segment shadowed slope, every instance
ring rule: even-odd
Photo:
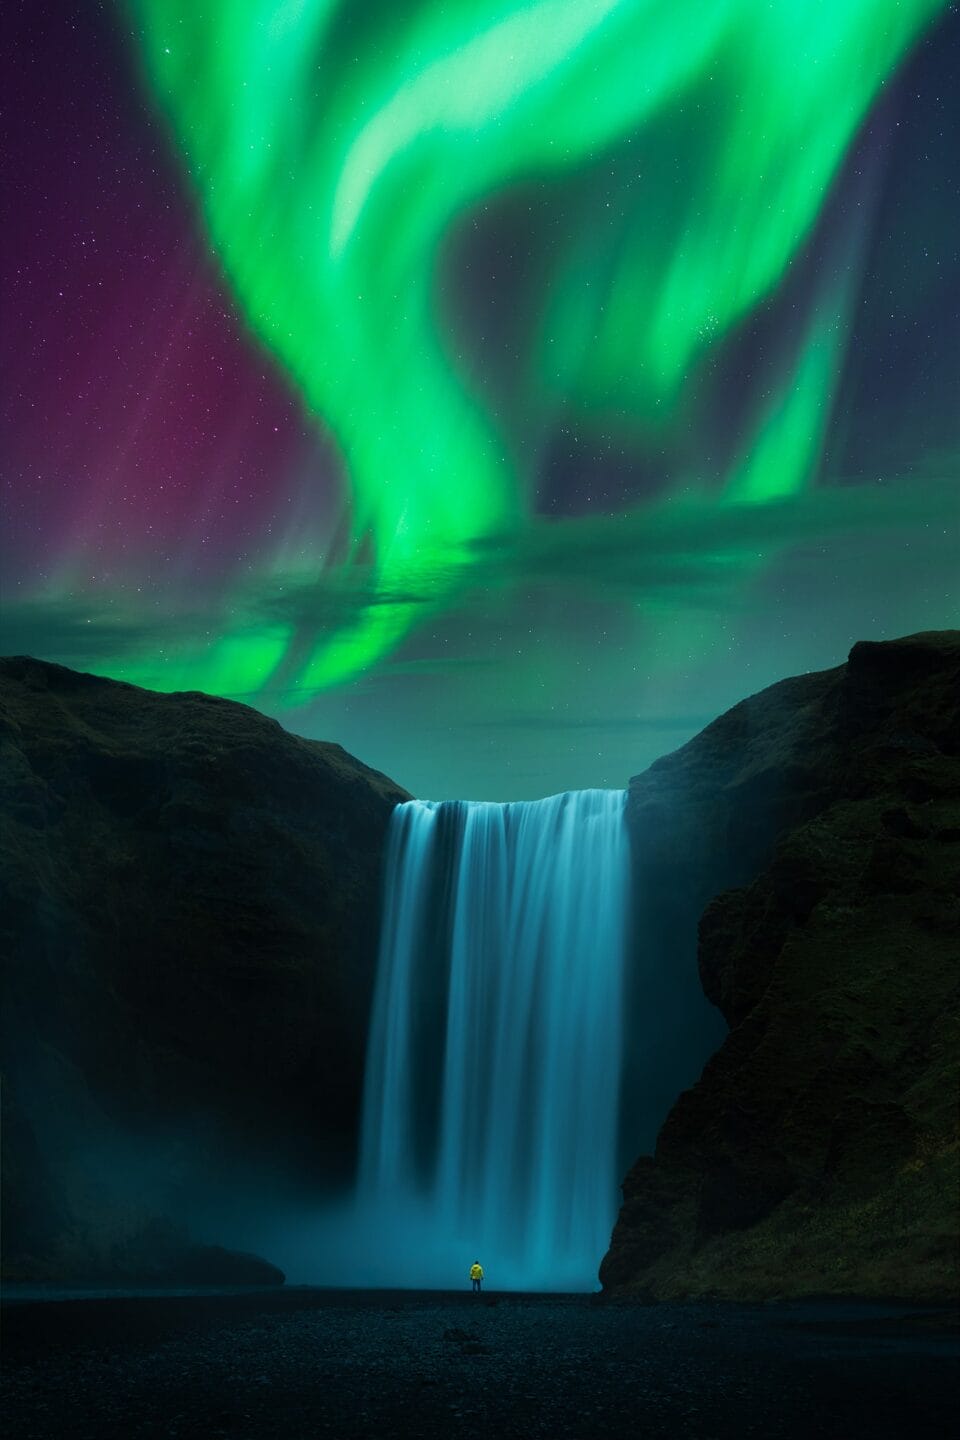
[[[406,793],[335,746],[299,739],[248,707],[195,693],[163,696],[26,658],[0,661],[0,938],[7,961],[3,1024],[5,1095],[5,1264],[17,1274],[109,1271],[138,1266],[144,1225],[188,1207],[196,1188],[229,1173],[233,1160],[267,1188],[281,1176],[320,1185],[344,1179],[352,1164],[378,928],[381,854],[390,812]]]
[[[631,782],[631,807],[638,872],[658,898],[660,923],[677,922],[679,948],[692,945],[692,922],[709,894],[734,884],[710,903],[699,925],[699,961],[704,988],[733,1028],[693,1089],[681,1095],[659,1135],[654,1156],[641,1156],[625,1181],[623,1208],[600,1273],[607,1291],[667,1297],[710,1294],[739,1298],[825,1293],[946,1297],[956,1292],[958,958],[960,954],[960,633],[948,632],[855,646],[845,667],[784,682],[737,706],[682,749]]]

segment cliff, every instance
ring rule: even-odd
[[[26,658],[0,661],[0,939],[5,959],[2,1035],[4,1094],[4,1261],[6,1274],[24,1277],[214,1271],[224,1278],[223,1252],[191,1257],[181,1216],[204,1205],[240,1211],[253,1195],[300,1183],[315,1192],[348,1176],[353,1158],[377,939],[382,851],[390,812],[406,793],[335,745],[299,739],[247,706],[198,694],[162,695]]]
[[[265,1262],[194,1243],[192,1221],[213,1238],[235,1235],[246,1212],[279,1212],[298,1186],[311,1207],[352,1173],[378,927],[382,849],[391,810],[406,794],[335,746],[298,739],[252,709],[199,694],[163,696],[31,660],[0,660],[0,939],[5,967],[2,1014],[4,1267],[7,1277],[221,1283],[277,1279]],[[651,956],[664,1042],[628,1062],[627,1081],[660,1115],[674,1101],[653,1151],[633,1164],[601,1280],[610,1296],[747,1298],[828,1294],[944,1298],[956,1290],[958,1018],[960,939],[960,633],[855,646],[846,667],[785,681],[733,708],[687,745],[631,782],[629,802],[638,956],[633,1004],[649,1004]],[[709,1027],[689,993],[698,968],[705,994],[731,1027],[697,1083],[681,1095],[684,1027],[702,1043]],[[635,1112],[632,1154],[647,1146]]]
[[[738,705],[684,747],[631,782],[629,809],[640,908],[681,965],[697,954],[704,989],[731,1027],[696,1084],[673,1105],[651,1156],[641,1156],[624,1181],[623,1204],[600,1275],[606,1294],[668,1299],[696,1295],[746,1299],[823,1294],[942,1299],[957,1293],[958,1149],[958,961],[960,957],[960,632],[945,632],[855,646],[845,667],[785,681]]]

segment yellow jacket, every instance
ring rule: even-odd
[[[470,1275],[471,1280],[478,1280],[483,1278],[483,1270],[479,1263],[475,1263],[471,1266]]]

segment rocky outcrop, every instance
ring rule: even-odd
[[[5,960],[2,1043],[4,1090],[4,1261],[7,1274],[25,1276],[121,1275],[151,1267],[150,1235],[167,1237],[154,1251],[175,1266],[213,1264],[169,1236],[184,1212],[246,1202],[299,1180],[315,1191],[350,1174],[377,939],[382,850],[390,812],[406,793],[335,745],[299,739],[247,706],[198,694],[161,695],[29,659],[0,660],[0,938]]]
[[[960,958],[960,633],[950,632],[855,646],[845,667],[784,682],[735,707],[679,751],[631,782],[629,809],[641,906],[678,964],[688,962],[697,943],[702,986],[732,1027],[697,1084],[676,1101],[650,1155],[637,1160],[624,1183],[624,1203],[600,1274],[606,1294],[669,1298],[693,1295],[744,1298],[830,1294],[942,1298],[957,1293],[958,1133],[958,962]]]

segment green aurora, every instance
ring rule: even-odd
[[[281,547],[260,557],[258,575],[236,584],[213,639],[188,625],[168,643],[162,681],[152,653],[117,653],[105,669],[144,684],[278,697],[288,705],[381,666],[414,626],[455,611],[472,589],[528,584],[532,572],[509,557],[547,554],[563,572],[603,533],[623,560],[625,536],[645,566],[675,566],[690,554],[683,526],[716,527],[709,583],[748,585],[794,532],[776,520],[744,545],[723,540],[753,526],[745,511],[819,515],[818,470],[847,345],[867,226],[861,216],[838,228],[798,316],[744,399],[727,446],[707,442],[699,424],[743,327],[780,293],[814,233],[841,167],[884,84],[944,5],[937,0],[578,0],[337,3],[333,0],[126,0],[131,41],[189,175],[204,228],[251,333],[269,350],[335,447],[350,500],[348,541],[291,563]],[[557,426],[615,437],[621,453],[662,457],[656,497],[553,529],[538,505],[539,460]],[[493,211],[512,203],[527,216],[532,249],[515,309],[508,374],[485,364],[458,304],[457,260]],[[679,619],[685,645],[711,649],[711,626]],[[282,579],[272,603],[251,607],[244,596]]]

